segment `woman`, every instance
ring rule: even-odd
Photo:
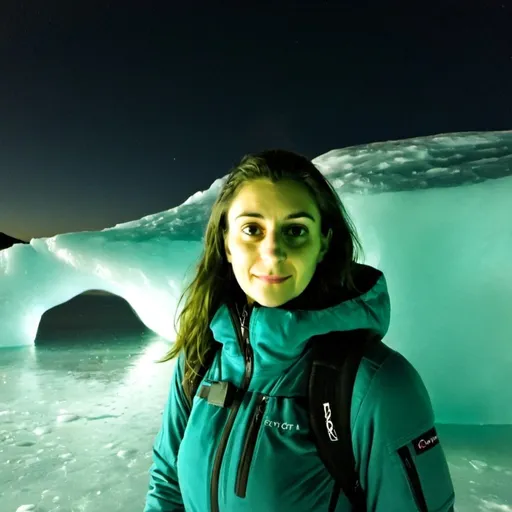
[[[337,486],[318,457],[301,397],[306,397],[311,360],[307,345],[313,335],[368,328],[384,336],[389,324],[389,298],[382,272],[356,263],[360,247],[353,227],[334,189],[308,159],[279,149],[245,157],[230,174],[213,207],[206,232],[205,247],[195,278],[184,294],[188,297],[181,313],[177,341],[163,360],[178,358],[160,431],[155,441],[145,512],[168,511],[206,512],[347,511],[352,509],[345,495],[330,503]],[[428,394],[418,374],[402,356],[381,343],[367,352],[357,371],[351,406],[352,437],[357,469],[369,512],[453,511],[454,492],[445,457],[434,428],[434,417]],[[218,381],[237,389],[234,405],[224,403],[225,397],[207,397],[210,383]],[[201,380],[201,392],[194,396],[191,411],[187,401]],[[209,367],[203,380],[199,369]]]

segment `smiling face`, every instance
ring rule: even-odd
[[[306,288],[314,275],[317,264],[321,261],[328,249],[330,236],[323,236],[321,232],[321,216],[314,199],[305,185],[291,180],[285,180],[274,183],[265,179],[259,179],[247,183],[241,187],[231,204],[227,214],[228,228],[224,241],[226,256],[231,265],[236,279],[250,304],[255,301],[263,306],[270,307],[278,307],[299,296]],[[287,278],[279,283],[265,278],[269,277]]]

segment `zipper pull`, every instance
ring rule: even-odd
[[[248,329],[247,323],[247,319],[249,314],[247,305],[245,305],[242,311],[241,320],[241,328],[242,336],[245,337],[246,332]],[[246,342],[247,344],[247,339]]]
[[[255,416],[255,421],[259,421],[260,418],[264,411],[268,398],[267,396],[263,396],[260,403],[259,403]]]

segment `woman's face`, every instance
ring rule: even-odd
[[[228,230],[224,239],[226,255],[239,285],[247,297],[249,303],[256,302],[265,307],[278,307],[299,296],[306,288],[314,275],[316,267],[327,251],[331,235],[324,237],[321,233],[321,222],[320,213],[314,199],[305,185],[287,179],[274,184],[265,178],[249,182],[242,186],[236,195],[228,211]],[[286,278],[283,282],[273,282],[264,278],[268,276]]]

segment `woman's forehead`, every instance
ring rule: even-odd
[[[265,216],[266,213],[273,214],[280,212],[287,215],[291,213],[302,212],[308,213],[314,217],[318,217],[318,210],[314,199],[306,186],[300,183],[288,180],[274,183],[268,180],[254,180],[243,185],[235,196],[230,209],[230,217],[237,217],[244,212],[251,212],[261,214]]]

